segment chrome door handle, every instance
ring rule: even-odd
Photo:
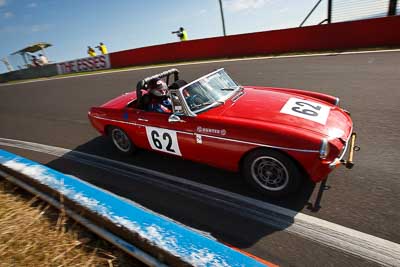
[[[148,122],[148,119],[138,118],[139,121]]]

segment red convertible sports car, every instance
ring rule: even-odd
[[[172,69],[139,81],[135,92],[126,93],[98,107],[91,108],[88,115],[93,126],[102,134],[110,137],[117,150],[130,155],[137,148],[146,149],[169,154],[232,171],[240,172],[247,182],[257,190],[269,196],[280,197],[295,191],[303,179],[310,179],[315,182],[323,181],[331,171],[339,165],[344,165],[348,168],[353,167],[353,154],[356,136],[353,132],[353,124],[348,112],[338,106],[340,99],[328,95],[303,90],[239,85],[230,77],[224,69],[219,69],[189,83],[179,79],[179,70]],[[167,102],[170,106],[154,109],[149,107]],[[348,149],[348,160],[343,159]],[[154,94],[154,88],[162,89]]]

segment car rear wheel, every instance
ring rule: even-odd
[[[124,154],[131,154],[135,151],[135,147],[134,145],[126,133],[121,129],[117,127],[111,127],[109,130],[109,134],[116,149],[120,152]]]
[[[252,152],[244,158],[242,168],[242,174],[249,184],[258,191],[270,197],[283,197],[297,190],[301,182],[303,177],[302,173],[291,158],[280,152],[274,150],[260,149]]]

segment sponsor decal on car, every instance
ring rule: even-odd
[[[196,138],[196,143],[198,144],[202,144],[202,136],[197,134],[195,134]]]
[[[224,129],[218,129],[206,128],[199,126],[196,129],[196,131],[200,133],[205,133],[203,134],[207,133],[218,134],[224,136],[226,135],[227,131]]]
[[[282,113],[287,114],[298,117],[316,122],[325,125],[330,111],[330,107],[322,104],[307,100],[296,98],[290,98],[283,107],[280,111]]]

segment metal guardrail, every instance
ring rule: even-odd
[[[54,207],[58,209],[64,209],[65,214],[88,229],[102,238],[106,240],[130,255],[138,259],[149,266],[160,267],[166,266],[158,261],[158,260],[122,239],[101,227],[98,226],[71,209],[65,209],[62,203],[51,197],[43,193],[36,189],[32,186],[16,178],[0,170],[0,176],[4,177],[9,181],[45,201]]]
[[[155,213],[131,201],[118,196],[72,176],[68,176],[37,163],[0,149],[0,174],[11,181],[40,197],[56,207],[60,205],[57,201],[62,193],[64,200],[63,204],[67,214],[99,235],[150,266],[163,266],[167,265],[178,266],[266,266],[266,265],[223,244],[218,241]],[[80,214],[86,214],[83,218]]]
[[[332,0],[332,22],[338,22],[358,20],[376,18],[390,16],[397,14],[396,8],[397,0],[362,0]]]

